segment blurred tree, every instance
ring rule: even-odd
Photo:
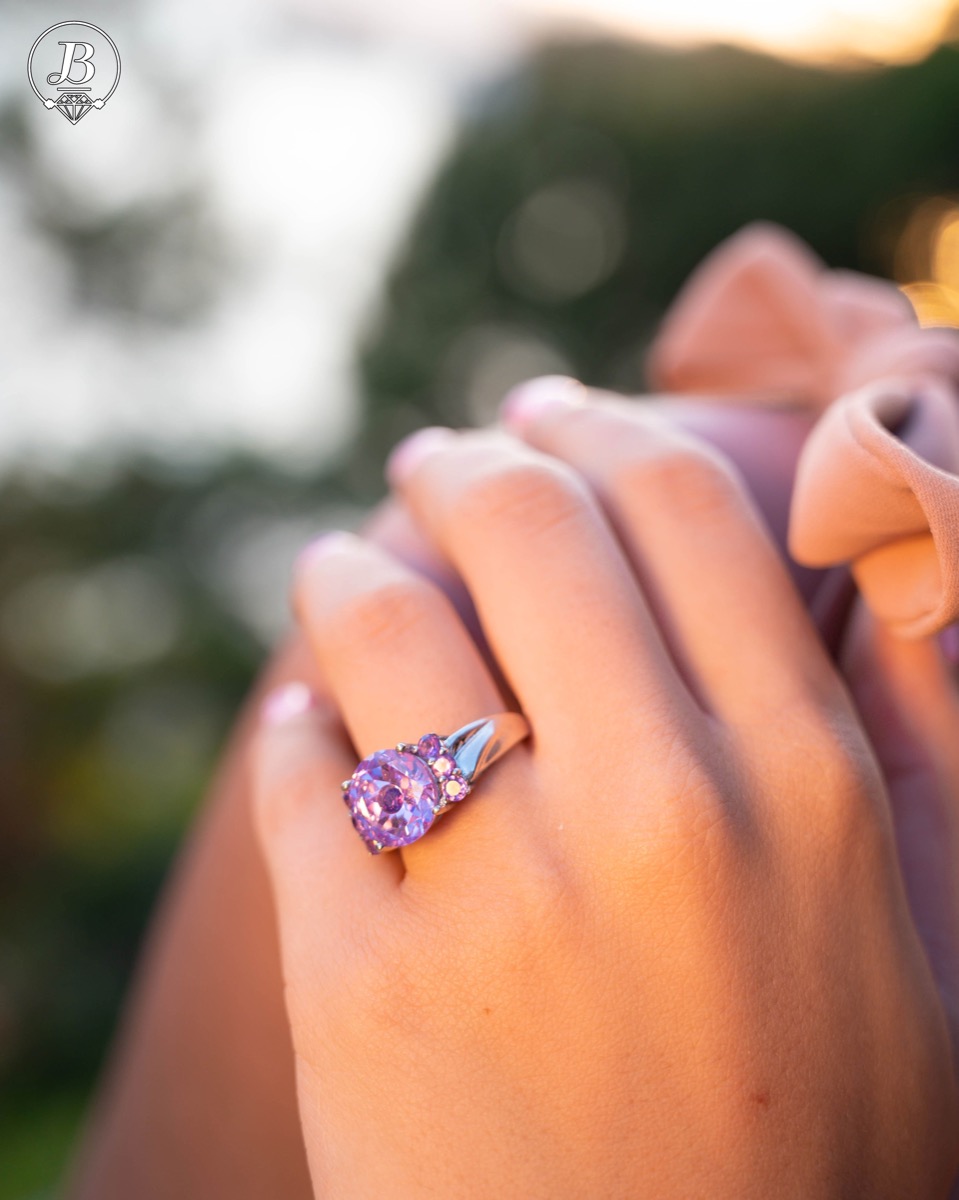
[[[533,369],[564,367],[591,383],[635,390],[642,388],[642,355],[657,320],[689,271],[717,242],[757,217],[781,222],[803,236],[830,264],[886,274],[898,229],[916,198],[959,188],[955,135],[959,120],[959,52],[950,44],[921,63],[897,68],[843,71],[790,64],[724,46],[681,54],[616,43],[548,45],[518,76],[501,82],[476,106],[423,208],[387,288],[381,315],[363,350],[362,361],[377,459],[397,435],[419,422],[485,420],[502,389]]]

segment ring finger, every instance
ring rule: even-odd
[[[313,545],[300,557],[294,584],[294,606],[360,757],[430,733],[446,736],[472,720],[505,711],[506,705],[476,647],[447,597],[436,586],[373,545],[349,534],[334,534]],[[479,857],[517,853],[515,827],[534,827],[533,818],[510,813],[510,837],[497,805],[486,801],[482,788],[419,840],[401,849],[407,871],[421,874],[474,868]],[[526,752],[518,746],[495,771],[519,772]],[[532,803],[531,789],[517,789],[511,804]],[[357,837],[357,852],[364,852]]]
[[[681,734],[703,735],[703,717],[676,672],[654,620],[612,530],[589,491],[573,471],[503,433],[425,430],[400,446],[390,462],[389,476],[420,524],[452,562],[468,586],[489,642],[534,728],[538,744],[552,759],[563,760],[596,723],[598,707],[604,715],[601,740],[629,743],[640,753],[658,755]]]

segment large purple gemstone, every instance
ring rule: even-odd
[[[436,807],[440,800],[437,781],[427,765],[413,753],[393,750],[381,750],[362,761],[352,775],[346,796],[353,818],[353,824],[372,850],[398,847],[418,840],[432,824]]]

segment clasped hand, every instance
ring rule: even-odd
[[[347,534],[325,539],[304,554],[297,568],[294,605],[324,683],[270,698],[255,747],[257,821],[276,896],[302,1121],[315,1192],[322,1197],[597,1197],[715,1198],[918,1197],[947,1195],[959,1154],[952,951],[923,944],[902,875],[887,783],[857,712],[737,474],[719,454],[638,407],[557,397],[555,403],[511,412],[512,432],[425,431],[393,455],[390,480],[402,503],[466,585],[488,646],[481,649],[444,591],[369,542]],[[404,850],[372,858],[352,828],[338,787],[361,755],[518,704],[534,735],[491,768],[460,808]]]

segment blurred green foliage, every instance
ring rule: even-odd
[[[792,65],[731,48],[713,48],[681,55],[617,43],[549,46],[520,75],[499,85],[467,127],[420,214],[405,254],[389,282],[383,318],[362,357],[379,453],[408,421],[469,420],[469,334],[483,328],[541,343],[589,383],[641,390],[643,352],[658,318],[690,270],[719,241],[757,217],[783,223],[809,242],[832,265],[885,274],[905,218],[920,197],[953,191],[959,182],[955,135],[959,113],[959,64],[955,47],[944,46],[922,63],[894,69],[845,72]],[[611,214],[621,246],[606,278],[573,294],[519,269],[526,254],[510,240],[530,198],[573,188],[588,189]],[[540,259],[572,253],[562,228],[541,232]]]
[[[692,266],[723,237],[758,216],[782,222],[802,235],[832,264],[886,273],[903,224],[920,198],[959,191],[959,53],[949,45],[915,66],[845,72],[796,66],[729,48],[674,54],[624,44],[546,46],[523,68],[471,100],[457,144],[426,199],[359,354],[366,404],[362,433],[345,459],[321,479],[291,479],[249,460],[189,470],[142,460],[97,482],[10,478],[0,488],[0,1132],[0,1200],[50,1194],[106,1044],[149,911],[175,847],[200,797],[231,717],[263,653],[262,634],[236,599],[237,574],[221,551],[257,530],[318,525],[373,502],[380,493],[382,457],[396,438],[420,423],[484,420],[503,387],[539,370],[568,369],[592,383],[640,389],[643,350],[663,309]],[[96,258],[97,278],[132,278],[123,257],[138,253],[128,225],[122,238],[105,236],[63,250]],[[3,119],[11,153],[30,153],[14,120]]]

